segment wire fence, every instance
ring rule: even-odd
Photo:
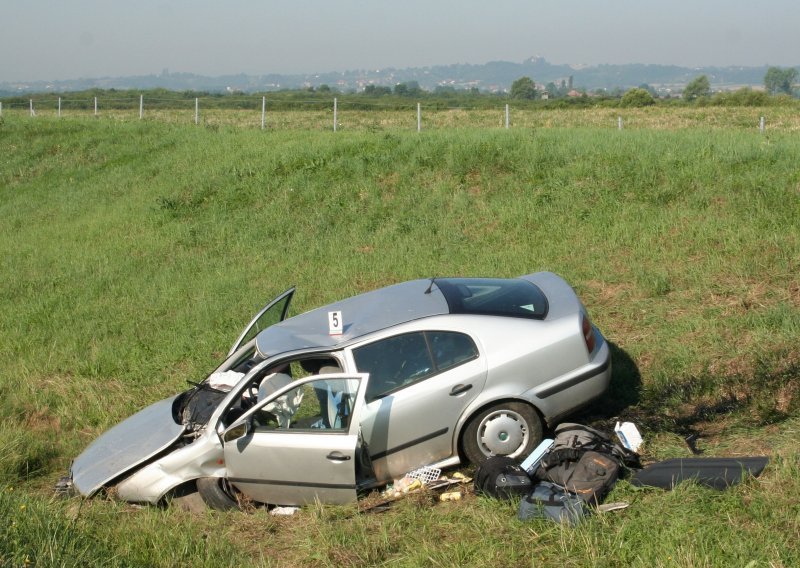
[[[692,128],[727,128],[787,131],[800,131],[800,116],[794,107],[691,107],[661,106],[623,109],[605,106],[565,108],[540,108],[497,101],[474,106],[448,106],[433,101],[393,101],[388,103],[354,98],[284,98],[273,100],[265,96],[215,96],[184,98],[139,95],[135,97],[39,97],[26,100],[16,97],[0,102],[0,116],[77,119],[93,118],[120,121],[148,120],[216,127],[225,125],[266,130],[376,130],[399,129],[418,131],[443,128],[565,128],[598,127],[622,130],[626,128],[675,129]]]

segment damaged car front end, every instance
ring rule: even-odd
[[[113,487],[116,496],[127,501],[157,503],[176,487],[201,477],[217,477],[225,472],[219,433],[208,425],[220,423],[218,410],[227,398],[233,398],[238,391],[234,387],[262,360],[253,346],[255,335],[266,327],[284,319],[295,288],[291,288],[268,304],[252,319],[231,348],[226,359],[206,380],[179,394],[154,403],[106,431],[86,448],[72,463],[69,477],[60,481],[56,489],[61,493],[78,493],[89,498],[105,488]],[[252,394],[248,392],[243,398],[245,405]]]

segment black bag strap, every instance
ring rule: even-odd
[[[548,470],[565,463],[578,461],[585,452],[583,449],[571,448],[561,448],[563,449],[552,450],[545,455],[541,460],[540,465],[544,470]]]
[[[532,499],[533,495],[529,495],[526,499],[528,503],[533,504],[540,504],[546,506],[564,506],[563,500],[551,496],[547,499]]]
[[[555,483],[544,481],[536,485],[533,489],[525,498],[528,503],[533,504],[541,504],[547,506],[565,506],[563,495],[574,495],[565,488]],[[545,490],[549,492],[546,498],[539,498],[536,494],[537,490]]]

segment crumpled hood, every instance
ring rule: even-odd
[[[88,497],[94,494],[107,483],[117,478],[168,447],[178,439],[185,429],[184,425],[176,424],[172,417],[172,407],[177,395],[153,404],[130,417],[101,435],[74,460],[71,469],[71,475],[74,486],[81,494]]]

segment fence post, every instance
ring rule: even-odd
[[[505,129],[509,129],[510,124],[509,109],[509,104],[505,104]]]
[[[337,130],[338,108],[338,99],[334,97],[333,118],[333,131],[336,132]]]
[[[760,117],[759,128],[761,134],[762,132],[762,135],[765,131],[765,117],[763,116]]]
[[[623,120],[621,116],[618,116],[618,130],[623,130]]]
[[[2,101],[0,101],[0,117],[2,117]]]
[[[139,118],[140,120],[143,119],[143,94],[140,94],[139,114]]]
[[[417,102],[417,132],[421,132],[421,103]]]
[[[195,97],[195,124],[198,125],[199,123],[199,98]]]
[[[266,97],[262,95],[262,103],[261,124],[261,129],[264,130],[265,128],[265,117],[266,101]]]
[[[31,117],[35,117],[36,116],[32,99],[29,100],[30,104],[30,115]]]
[[[61,101],[62,103],[61,97],[58,97],[58,110],[57,115],[60,119],[61,115]]]
[[[97,116],[98,114],[98,102],[97,97],[94,97],[94,115]]]

